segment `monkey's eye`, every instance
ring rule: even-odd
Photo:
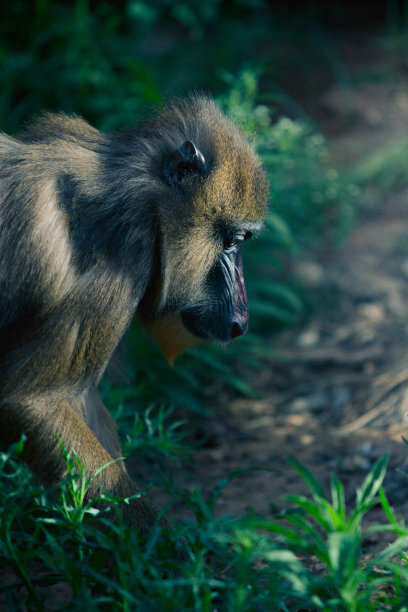
[[[234,236],[236,237],[231,237],[225,238],[223,246],[224,250],[230,250],[239,244],[242,240],[242,238],[240,237]]]
[[[223,247],[225,251],[226,251],[230,250],[239,245],[244,241],[252,237],[252,232],[248,231],[244,233],[234,235],[230,235],[230,236],[225,238]]]
[[[229,251],[240,245],[242,245],[243,241],[247,240],[253,236],[253,232],[249,231],[244,232],[244,231],[235,234],[231,234],[225,237],[224,240],[223,247],[224,251]]]

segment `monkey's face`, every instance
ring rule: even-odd
[[[242,253],[245,241],[260,231],[266,208],[267,186],[260,163],[249,145],[235,136],[235,142],[230,141],[219,144],[211,164],[207,164],[204,156],[190,140],[166,158],[163,169],[164,178],[169,187],[169,199],[161,215],[161,270],[159,306],[160,315],[153,325],[153,331],[169,361],[173,360],[178,352],[204,339],[226,342],[245,333],[248,328],[248,303],[243,274]]]

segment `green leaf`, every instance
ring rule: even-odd
[[[351,575],[355,572],[358,565],[361,543],[361,538],[358,533],[338,532],[333,532],[328,535],[328,552],[331,569],[336,574],[336,579],[342,582],[349,580]]]
[[[357,489],[356,500],[356,512],[366,508],[367,505],[372,501],[379,490],[385,477],[389,457],[388,453],[378,459],[365,479],[361,488]]]
[[[392,524],[397,524],[397,520],[396,518],[393,510],[389,503],[388,499],[386,495],[385,489],[381,486],[379,489],[379,496],[381,504],[388,519]]]
[[[340,519],[340,520],[344,522],[346,517],[345,496],[344,487],[338,478],[336,474],[332,473],[330,476],[330,484],[332,501],[333,507]]]
[[[326,499],[326,496],[322,485],[305,466],[301,463],[295,458],[291,456],[286,455],[285,458],[286,460],[291,466],[301,477],[305,481],[309,487],[312,493],[313,497],[319,499],[321,498]]]

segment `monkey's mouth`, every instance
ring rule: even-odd
[[[215,340],[222,342],[229,342],[234,338],[239,336],[245,334],[248,328],[248,316],[238,320],[235,316],[233,320],[225,321],[215,313],[210,313],[204,316],[202,312],[196,313],[194,309],[190,308],[180,312],[182,322],[186,329],[193,335],[200,339]]]

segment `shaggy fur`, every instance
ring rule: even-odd
[[[115,426],[97,395],[96,387],[113,352],[137,309],[171,361],[184,348],[198,340],[182,323],[178,312],[192,307],[204,320],[206,311],[222,318],[226,291],[219,289],[219,277],[212,288],[209,278],[224,247],[225,237],[243,227],[257,232],[265,212],[267,185],[259,160],[234,126],[218,111],[210,99],[194,96],[172,104],[138,127],[116,134],[102,134],[82,119],[61,114],[43,116],[17,139],[0,134],[0,439],[4,444],[16,440],[24,430],[27,440],[24,457],[35,474],[47,482],[56,482],[65,472],[57,434],[68,448],[74,448],[90,473],[121,454]],[[169,185],[163,177],[164,161],[187,141],[192,141],[205,159],[206,175],[181,181],[180,185]],[[125,497],[137,492],[123,465],[115,463],[104,469],[95,480],[90,494],[106,489]],[[129,510],[133,523],[143,531],[154,518],[154,513],[144,500],[135,500]],[[216,331],[205,336],[224,338]]]

